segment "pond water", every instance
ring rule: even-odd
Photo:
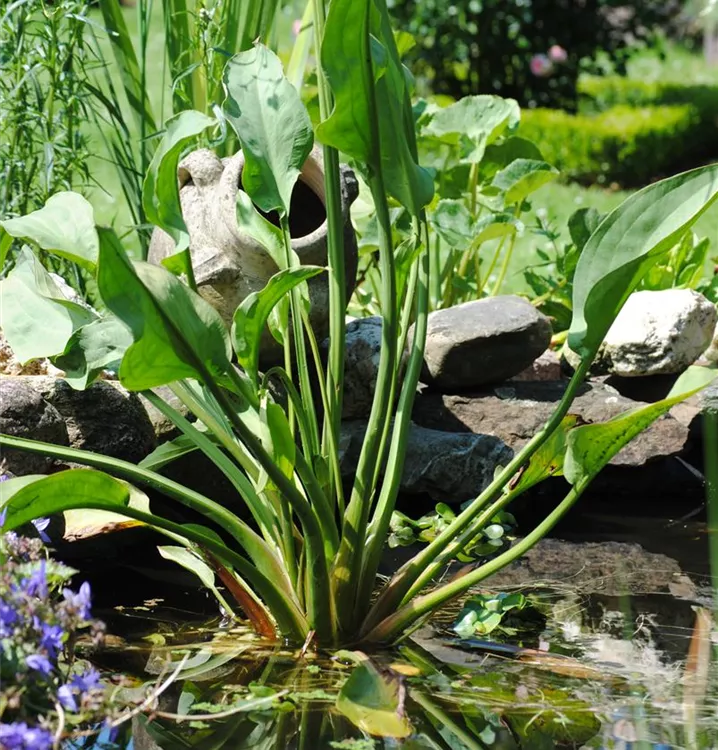
[[[457,611],[442,613],[397,647],[371,656],[375,669],[388,680],[402,707],[399,718],[406,738],[384,737],[368,733],[387,726],[371,704],[349,709],[336,699],[355,666],[342,653],[319,655],[264,645],[247,631],[207,617],[207,602],[185,588],[163,584],[161,599],[136,599],[158,589],[156,582],[115,595],[129,604],[101,611],[111,634],[106,648],[92,659],[111,676],[125,675],[139,696],[148,683],[165,686],[152,713],[140,713],[120,727],[112,745],[106,743],[106,735],[74,744],[73,748],[109,747],[142,750],[175,748],[297,750],[400,748],[407,750],[473,750],[477,748],[718,748],[718,639],[709,614],[710,600],[704,525],[693,520],[674,524],[665,519],[641,520],[644,545],[675,558],[684,574],[622,575],[619,594],[608,582],[585,578],[520,587],[533,604],[529,614],[510,622],[511,628],[488,641],[459,639],[450,627]],[[594,541],[603,538],[637,540],[631,518],[613,516],[582,523],[582,537]],[[580,535],[566,526],[561,536]]]

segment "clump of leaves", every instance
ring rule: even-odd
[[[528,604],[527,598],[519,592],[491,594],[478,594],[471,597],[466,601],[453,626],[453,630],[462,638],[469,638],[477,636],[486,636],[497,630],[511,636],[517,632],[517,628],[511,626],[506,620],[509,613],[523,610]]]
[[[427,514],[415,520],[396,510],[392,515],[390,526],[389,547],[408,546],[417,542],[429,543],[435,540],[456,518],[456,513],[446,503],[438,503],[433,514]],[[490,557],[505,549],[509,542],[509,535],[516,525],[516,521],[513,515],[505,511],[501,511],[494,516],[486,526],[479,531],[475,537],[467,542],[461,551],[457,553],[456,559],[461,562],[468,562]]]

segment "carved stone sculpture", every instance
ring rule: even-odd
[[[184,220],[188,230],[191,259],[198,291],[221,315],[229,327],[236,307],[251,293],[260,290],[279,268],[264,247],[238,224],[236,206],[245,159],[241,151],[228,159],[220,159],[211,150],[201,149],[189,154],[179,165],[180,198]],[[302,264],[327,265],[327,227],[324,200],[324,182],[321,152],[316,147],[307,159],[293,193],[290,214],[292,245]],[[356,178],[350,170],[343,169],[341,178],[347,294],[351,294],[356,284],[357,244],[349,216],[349,207],[359,192]],[[308,282],[311,305],[310,320],[319,341],[328,333],[329,300],[327,274],[321,274]],[[163,231],[155,228],[149,248],[149,261],[158,264],[175,250],[174,241]],[[281,361],[281,350],[267,329],[262,340],[261,365],[266,367]],[[277,216],[267,215],[269,220],[277,224]]]

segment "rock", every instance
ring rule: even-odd
[[[0,412],[1,416],[0,431],[16,435],[95,452],[132,462],[139,462],[155,448],[156,441],[152,424],[138,397],[125,391],[117,382],[98,381],[85,391],[75,391],[63,380],[47,376],[0,377]],[[54,465],[49,461],[23,453],[22,466],[14,459],[8,467],[14,474],[45,473]],[[28,468],[28,460],[41,460],[42,470]]]
[[[647,593],[672,592],[696,596],[695,589],[682,571],[677,561],[667,556],[646,551],[638,544],[619,542],[569,542],[556,539],[543,539],[527,552],[517,561],[493,574],[490,580],[491,588],[497,590],[515,586],[533,586],[539,583],[567,583],[573,591],[585,594],[600,593],[610,596],[620,596]]]
[[[509,379],[511,381],[555,381],[560,380],[562,376],[560,355],[548,348],[544,353],[539,356],[533,363],[516,375]]]
[[[703,357],[709,361],[714,363],[718,363],[718,325],[717,323],[712,340],[707,350],[704,352]]]
[[[608,332],[592,368],[592,372],[613,374],[625,377],[639,377],[680,373],[698,359],[711,343],[718,318],[716,307],[698,292],[688,289],[671,289],[660,291],[640,291],[630,296]],[[563,354],[574,369],[578,363],[578,356],[566,347]]]
[[[148,416],[158,443],[166,442],[179,436],[180,430],[161,412],[147,400],[144,396],[140,394],[139,398]],[[153,389],[155,393],[182,415],[191,422],[196,421],[194,416],[175,395],[168,386],[162,386]]]
[[[491,482],[496,468],[509,462],[514,454],[502,441],[489,435],[453,434],[411,425],[400,492],[413,495],[428,494],[436,502],[458,503],[474,498]],[[342,472],[344,476],[354,476],[366,428],[366,420],[345,421],[342,425],[342,444],[345,449],[342,459]]]
[[[68,431],[64,421],[58,410],[44,399],[40,391],[31,384],[36,378],[28,377],[1,376],[0,381],[0,432],[16,437],[29,438],[65,446],[69,445]],[[0,470],[18,476],[49,473],[54,464],[53,460],[37,454],[3,448]]]
[[[518,449],[537,433],[550,416],[566,388],[566,382],[512,382],[489,390],[450,395],[425,392],[416,397],[412,418],[417,424],[434,429],[457,432],[471,432],[498,437],[514,450]],[[690,434],[687,427],[666,414],[620,451],[611,461],[612,465],[641,466],[660,457],[679,455],[685,448]],[[623,397],[614,389],[604,384],[597,383],[583,385],[569,411],[589,423],[604,421],[640,404]]]
[[[550,342],[551,328],[549,320],[527,301],[517,296],[499,296],[474,301],[431,313],[429,318],[422,380],[444,392],[450,392],[502,381],[519,373],[526,368],[546,350]]]
[[[376,384],[380,355],[382,322],[380,316],[374,316],[354,320],[346,326],[345,365],[343,406],[342,419],[360,419],[369,417]],[[329,343],[326,339],[322,349],[328,350]]]
[[[71,446],[136,463],[146,457],[157,446],[153,426],[137,395],[127,391],[116,381],[97,381],[84,391],[76,391],[63,380],[54,378],[38,378],[35,386],[49,403],[56,408],[65,422]]]
[[[229,158],[221,160],[210,150],[200,149],[189,154],[179,165],[180,196],[183,216],[188,229],[193,269],[199,293],[218,310],[229,326],[235,309],[246,296],[263,288],[270,277],[278,271],[278,267],[263,245],[237,224],[237,199],[245,159],[241,151]],[[303,264],[327,265],[327,232],[321,150],[315,149],[307,159],[292,197],[290,224],[293,248]],[[352,172],[345,168],[342,172],[342,208],[345,220],[344,241],[348,297],[354,289],[357,263],[357,244],[349,216],[349,207],[358,194],[358,184]],[[308,282],[311,306],[310,319],[319,340],[326,336],[328,325],[328,274],[321,274]],[[156,265],[175,251],[173,240],[160,229],[154,229],[147,259]],[[281,362],[283,352],[266,328],[262,340],[262,367]]]

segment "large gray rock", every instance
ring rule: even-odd
[[[382,321],[379,315],[350,321],[346,328],[345,363],[343,405],[342,415],[344,419],[359,419],[368,417],[371,409],[377,378],[381,346]],[[328,339],[323,345],[324,350],[328,350]]]
[[[512,382],[486,391],[449,395],[426,392],[417,396],[412,417],[416,423],[434,429],[497,436],[516,451],[536,434],[553,412],[566,388],[566,382]],[[688,427],[666,414],[620,451],[610,462],[615,465],[640,466],[662,457],[678,455],[685,449],[689,438]],[[584,384],[569,411],[589,423],[605,421],[640,404],[622,396],[614,389],[604,384]]]
[[[241,151],[229,158],[220,160],[212,151],[201,149],[189,154],[179,165],[180,197],[183,216],[188,229],[193,270],[199,293],[218,310],[229,326],[236,308],[250,293],[261,290],[270,277],[278,271],[278,266],[262,244],[237,223],[237,198],[244,166],[244,157]],[[302,263],[325,266],[327,262],[327,231],[321,151],[316,148],[307,159],[292,197],[290,224],[293,248]],[[358,194],[358,183],[352,172],[346,168],[342,173],[342,208],[345,221],[344,244],[348,295],[354,290],[357,262],[357,244],[349,216],[349,207]],[[326,336],[328,325],[328,274],[321,274],[308,282],[311,306],[310,319],[319,340]],[[154,229],[147,259],[157,264],[175,251],[173,240],[160,229]],[[264,366],[281,362],[282,350],[266,328],[262,342],[262,362]],[[275,252],[285,252],[279,246]]]
[[[133,462],[139,462],[155,448],[156,440],[152,424],[138,397],[125,391],[117,382],[98,381],[85,391],[75,391],[63,380],[47,376],[0,376],[0,431],[15,435],[73,447]],[[55,464],[43,458],[9,451],[2,456],[8,463],[7,467],[13,474],[46,473]]]
[[[514,453],[498,438],[488,435],[454,434],[412,425],[410,430],[404,468],[400,486],[401,493],[416,495],[427,494],[436,502],[458,503],[474,498],[492,481],[496,468],[508,464]],[[354,476],[366,428],[366,420],[355,420],[342,423],[342,446],[344,450],[341,465],[343,476]]]
[[[638,377],[680,373],[693,363],[711,345],[718,318],[716,307],[698,292],[688,289],[670,289],[659,291],[640,291],[630,296],[609,330],[595,360],[592,371],[598,373],[609,373],[624,377]],[[566,359],[573,367],[577,366],[578,356],[566,347],[565,352]]]
[[[28,438],[65,446],[69,444],[68,430],[63,419],[58,410],[44,399],[40,391],[33,386],[34,377],[26,377],[0,376],[0,432],[16,437]],[[49,472],[54,464],[53,460],[43,456],[22,451],[3,449],[0,464],[1,471],[17,476],[33,474],[43,474]]]
[[[549,320],[527,301],[517,296],[498,296],[470,302],[432,313],[429,318],[422,379],[442,391],[449,392],[482,386],[486,384],[499,382],[518,374],[526,368],[546,350],[550,342],[551,328]]]

